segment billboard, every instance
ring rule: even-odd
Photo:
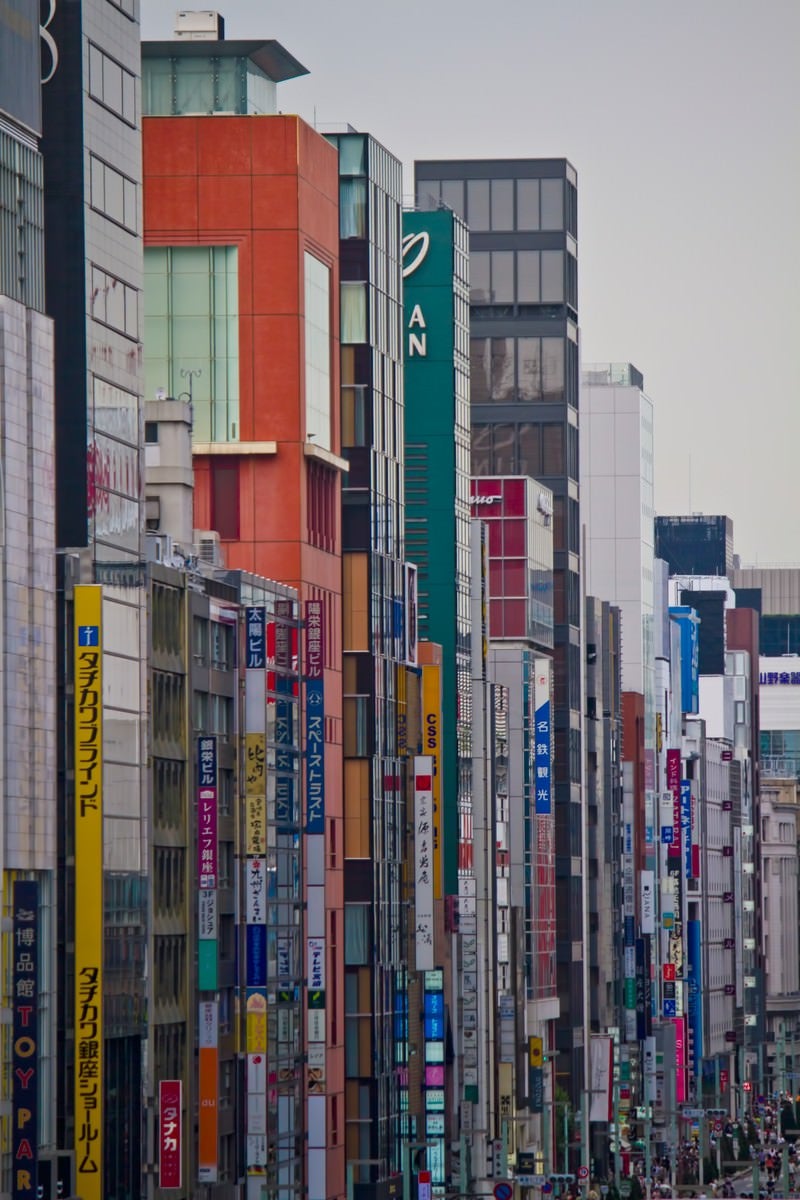
[[[681,683],[682,711],[687,714],[697,714],[699,710],[699,629],[700,619],[695,609],[689,606],[670,606],[669,615],[678,625],[680,632]]]
[[[74,774],[75,1010],[74,1025],[75,1061],[80,1065],[74,1079],[76,1193],[88,1200],[103,1200],[103,786],[102,588],[98,585],[77,585],[74,589]]]
[[[16,880],[13,885],[13,998],[12,1097],[12,1136],[11,1153],[13,1165],[12,1200],[37,1200],[38,1192],[39,1043],[39,885],[36,881]]]

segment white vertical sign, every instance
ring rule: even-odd
[[[416,967],[417,971],[434,969],[433,869],[433,756],[419,756],[414,758],[415,790],[414,818],[415,898],[415,931]]]

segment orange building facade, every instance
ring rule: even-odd
[[[324,696],[324,822],[317,825],[314,842],[305,834],[304,873],[307,927],[303,931],[303,955],[323,946],[323,1026],[317,1012],[305,1011],[304,1039],[324,1028],[324,1053],[316,1049],[317,1072],[305,1079],[305,1185],[312,1200],[345,1194],[344,1093],[342,698],[342,643],[341,479],[339,393],[339,276],[338,171],[336,150],[297,116],[217,115],[146,116],[143,122],[145,252],[161,249],[166,257],[150,256],[170,286],[157,279],[151,293],[163,292],[171,314],[154,317],[154,340],[165,328],[162,368],[167,395],[178,395],[179,381],[193,402],[194,527],[219,533],[223,563],[296,587],[305,604],[321,613]],[[191,275],[194,260],[187,250],[211,256],[213,275],[209,300],[201,296],[209,275]],[[211,349],[193,355],[192,336],[207,327]]]

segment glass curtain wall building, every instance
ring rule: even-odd
[[[405,675],[404,451],[402,347],[401,213],[402,195],[401,163],[373,138],[348,128],[347,132],[326,134],[339,153],[341,401],[341,452],[349,465],[342,487],[343,612],[343,719],[345,816],[344,913],[346,1154],[354,1163],[355,1181],[383,1183],[402,1168],[402,1116],[408,1048],[402,1024],[395,1026],[394,1013],[403,1010],[407,985],[405,927],[401,888],[404,853],[406,762],[399,740],[401,677]],[[365,1159],[376,1160],[370,1168],[358,1162]]]
[[[141,568],[143,533],[140,304],[142,281],[141,202],[140,49],[138,6],[129,1],[86,0],[56,7],[47,23],[48,46],[55,47],[42,91],[47,310],[54,318],[56,545],[74,552],[61,558],[59,621],[63,667],[59,681],[59,1035],[64,1048],[57,1079],[58,1146],[74,1153],[74,1177],[61,1177],[64,1194],[136,1200],[142,1194],[144,1162],[142,1093],[147,1015],[144,963],[147,920],[145,725],[145,593]],[[108,682],[96,711],[90,701],[97,669]],[[84,721],[93,749],[66,734]],[[91,687],[74,688],[73,667],[94,677]],[[103,763],[98,792],[91,792],[98,762]]]
[[[579,372],[577,286],[577,172],[566,159],[418,161],[415,165],[416,204],[420,208],[450,208],[466,221],[470,231],[471,376],[472,476],[531,475],[553,492],[555,641],[554,654],[556,852],[560,1018],[557,1035],[557,1078],[577,1104],[585,1078],[587,977],[581,949],[585,935],[585,855],[582,762],[580,519],[578,488],[578,422]]]

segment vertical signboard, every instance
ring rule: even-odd
[[[37,881],[17,880],[13,886],[13,997],[12,1102],[12,1200],[37,1200],[38,1175],[39,1025],[39,885]]]
[[[433,760],[431,756],[419,756],[414,758],[414,844],[415,866],[415,936],[416,970],[422,971],[434,970],[433,859]]]
[[[294,606],[292,600],[278,600],[275,605],[275,690],[278,696],[275,704],[276,780],[275,818],[276,830],[279,834],[288,833],[294,835],[297,831],[296,794],[294,775],[295,767],[292,681],[290,675],[292,664],[292,647]]]
[[[198,1183],[216,1183],[218,1176],[218,1116],[219,1066],[218,1001],[202,1001],[199,1005],[198,1034]]]
[[[216,736],[202,736],[197,741],[197,783],[198,859],[197,866],[198,888],[198,988],[203,991],[215,991],[218,985],[218,937],[217,926],[218,840],[217,747]]]
[[[103,1199],[103,843],[102,588],[98,585],[79,585],[74,588],[74,791],[75,802],[74,869],[75,887],[75,1003],[74,1060],[77,1065],[74,1082],[76,1193],[86,1200]]]
[[[324,834],[325,797],[324,752],[324,648],[322,601],[306,601],[305,650],[306,700],[306,832],[310,834]]]
[[[681,823],[685,878],[688,880],[693,878],[693,847],[692,824],[692,804],[691,781],[686,779],[681,779],[680,784]]]
[[[537,815],[550,815],[552,810],[551,789],[551,706],[549,697],[542,703],[537,705],[535,712],[535,811]]]
[[[268,625],[265,606],[247,606],[244,618],[245,704],[244,774],[245,854],[243,873],[244,903],[239,906],[239,922],[245,924],[245,957],[244,970],[245,992],[246,1109],[245,1160],[248,1177],[262,1178],[266,1163],[266,1088],[267,1008],[266,987],[267,965],[266,925],[267,783],[267,698],[268,660],[273,653],[277,667],[277,644],[280,636],[282,648],[288,632],[276,622]],[[289,725],[276,702],[275,706],[276,741],[281,742],[281,718],[284,731]],[[286,681],[283,675],[270,671],[269,676],[277,693]],[[282,666],[288,666],[288,653],[283,656]],[[280,774],[276,760],[276,783]]]
[[[426,754],[432,761],[432,839],[433,891],[434,899],[442,899],[443,858],[442,835],[442,757],[441,734],[442,719],[441,706],[441,668],[436,664],[425,664],[422,668],[423,727],[423,744]]]
[[[688,920],[686,928],[687,956],[688,1024],[691,1037],[689,1065],[693,1074],[697,1075],[703,1054],[702,1005],[702,971],[701,926],[699,920]]]
[[[159,1123],[158,1150],[159,1188],[167,1190],[181,1189],[182,1185],[182,1080],[162,1080],[159,1084]]]

